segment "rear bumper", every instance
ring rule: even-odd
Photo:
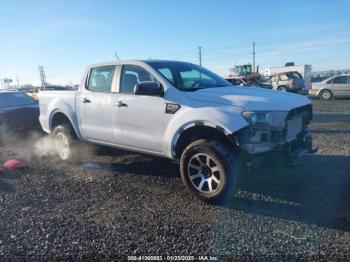
[[[309,95],[314,96],[318,96],[318,90],[314,90],[310,89],[309,91]]]
[[[303,87],[290,87],[288,90],[289,92],[298,93],[303,91]]]

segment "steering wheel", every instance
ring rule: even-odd
[[[195,87],[196,85],[201,83],[201,81],[200,80],[196,80],[190,87],[191,88]]]

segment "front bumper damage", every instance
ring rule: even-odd
[[[250,126],[240,131],[239,136],[238,143],[242,151],[247,164],[251,166],[257,166],[266,159],[271,159],[275,162],[282,162],[277,160],[281,158],[287,162],[292,163],[298,158],[308,153],[314,153],[318,150],[312,146],[312,136],[308,127],[312,119],[312,105],[308,105],[303,107],[295,108],[286,114],[284,126],[279,128],[264,125],[256,126]]]

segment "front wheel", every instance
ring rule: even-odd
[[[180,170],[182,179],[187,189],[197,197],[205,201],[217,203],[223,203],[231,200],[237,190],[238,160],[237,154],[233,150],[229,150],[218,142],[205,140],[197,140],[189,145],[184,151],[181,157],[180,164]]]
[[[320,94],[320,98],[323,100],[330,100],[332,97],[332,95],[331,91],[327,90],[322,90]]]
[[[75,140],[74,131],[73,131],[71,126],[65,124],[63,125],[59,125],[54,128],[53,133],[54,144],[57,154],[61,160],[67,161],[72,159],[74,156],[73,151]]]

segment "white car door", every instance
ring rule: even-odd
[[[124,65],[121,71],[119,86],[119,94],[115,95],[113,99],[114,134],[116,144],[129,148],[158,153],[163,152],[164,140],[164,136],[169,118],[169,115],[165,113],[166,103],[163,97],[157,96],[134,95],[134,87],[137,83],[145,81],[157,81],[152,75],[140,66],[132,65]]]
[[[113,94],[111,91],[115,81],[114,78],[116,66],[104,66],[90,69],[89,77],[86,86],[82,88],[80,95],[79,108],[80,122],[81,130],[85,139],[91,141],[105,143],[109,143],[113,142],[113,125],[112,102]]]

